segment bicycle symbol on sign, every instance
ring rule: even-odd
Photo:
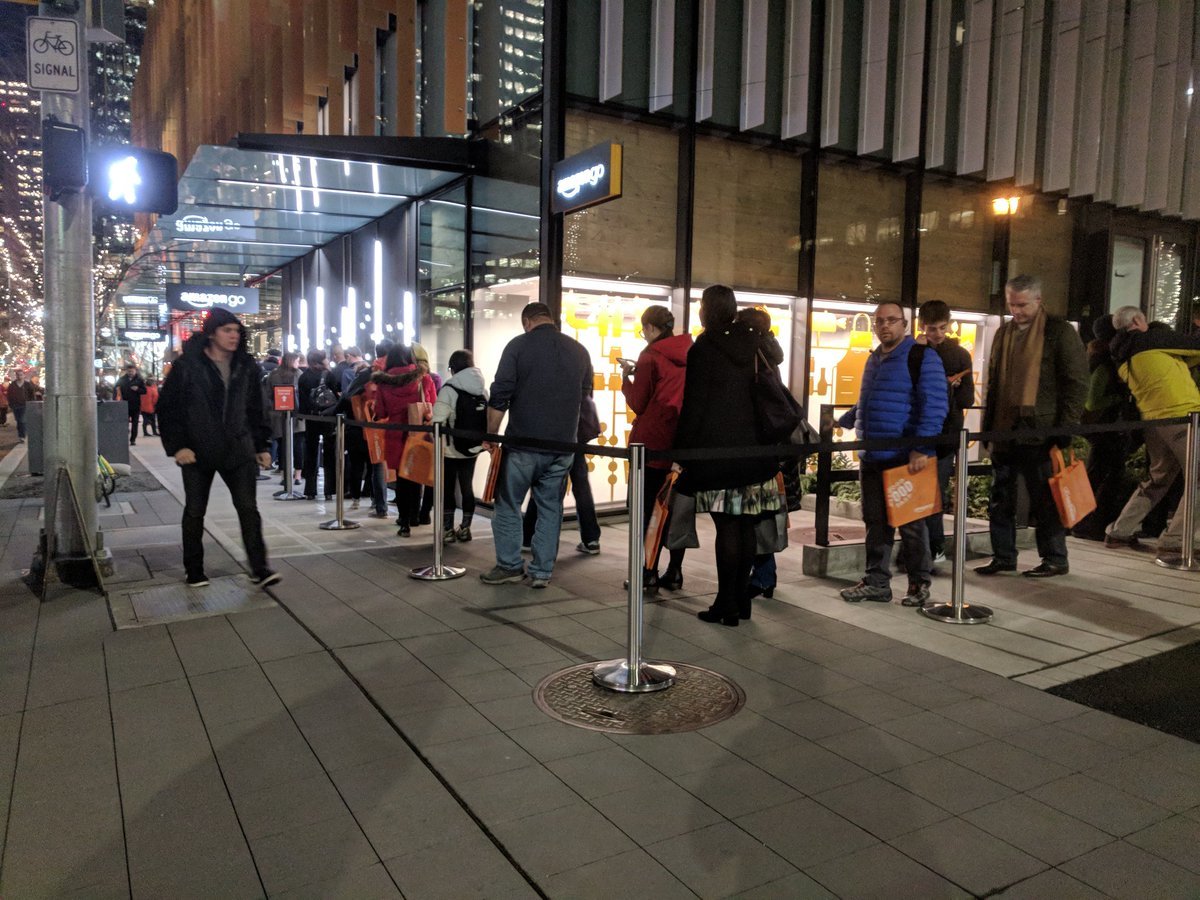
[[[34,41],[32,46],[35,53],[42,54],[53,50],[64,56],[72,56],[75,52],[75,45],[62,34],[46,32],[42,37]]]

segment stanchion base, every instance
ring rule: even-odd
[[[936,620],[952,624],[964,624],[968,625],[985,624],[991,621],[994,613],[989,608],[975,605],[963,604],[961,611],[961,618],[957,615],[953,604],[934,604],[934,605],[922,607],[920,611],[923,615]]]
[[[293,491],[280,491],[273,494],[273,499],[284,501],[293,501],[306,499],[303,494]]]
[[[1155,560],[1156,564],[1161,567],[1181,571],[1200,571],[1200,563],[1194,559],[1191,563],[1187,563],[1181,556],[1177,557],[1160,557]]]
[[[409,571],[409,576],[415,579],[432,581],[449,580],[463,576],[467,570],[462,567],[442,565],[439,572],[437,567],[431,566],[415,568]]]
[[[642,662],[637,670],[634,678],[627,659],[615,659],[596,664],[592,673],[593,682],[602,687],[619,692],[636,693],[652,692],[666,689],[675,684],[676,669],[669,665],[651,662]]]
[[[319,528],[323,530],[327,530],[331,531],[338,530],[351,530],[361,527],[360,522],[348,520],[342,521],[334,519],[326,522],[320,523]]]

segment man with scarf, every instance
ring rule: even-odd
[[[223,308],[214,308],[207,315],[201,332],[190,337],[162,387],[158,404],[159,425],[164,450],[181,468],[185,499],[182,523],[182,547],[187,586],[197,588],[210,584],[204,570],[204,519],[214,475],[219,474],[229,490],[238,518],[253,583],[263,588],[280,580],[280,576],[269,569],[256,498],[258,470],[270,466],[269,444],[271,432],[264,409],[259,367],[247,350],[246,330],[238,318]]]
[[[994,432],[1065,428],[1079,423],[1086,397],[1088,372],[1083,342],[1069,323],[1044,311],[1040,279],[1029,275],[1019,275],[1006,282],[1006,304],[1011,317],[998,330],[992,346],[982,431]],[[1065,529],[1059,518],[1047,481],[1052,473],[1049,453],[1051,446],[1069,447],[1069,435],[1047,437],[1020,437],[992,443],[993,484],[989,502],[989,522],[993,559],[974,571],[985,576],[1017,571],[1016,517],[1018,477],[1025,481],[1036,529],[1036,544],[1042,563],[1022,574],[1040,579],[1069,573]]]

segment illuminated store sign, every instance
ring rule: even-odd
[[[173,224],[174,231],[177,235],[196,238],[215,237],[226,239],[242,239],[251,240],[255,237],[253,215],[245,211],[222,211],[218,214],[210,215],[195,213],[179,217]]]
[[[253,314],[259,312],[259,292],[257,288],[245,288],[222,286],[199,286],[180,284],[168,284],[166,288],[167,294],[167,304],[169,309],[187,311],[204,311],[214,308],[224,308],[236,314]]]
[[[122,298],[122,303],[128,306],[158,306],[160,302],[159,298],[154,296],[140,295],[127,295]]]
[[[617,143],[606,143],[598,145],[564,160],[555,165],[553,172],[554,193],[553,198],[553,210],[557,213],[567,213],[618,198],[622,195],[622,145]]]
[[[144,341],[159,342],[165,340],[166,334],[161,331],[120,329],[119,334],[120,340],[133,341]]]

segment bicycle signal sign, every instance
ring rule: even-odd
[[[27,20],[27,81],[31,89],[45,91],[75,93],[81,89],[81,59],[78,23],[72,19],[40,17],[31,17]]]

